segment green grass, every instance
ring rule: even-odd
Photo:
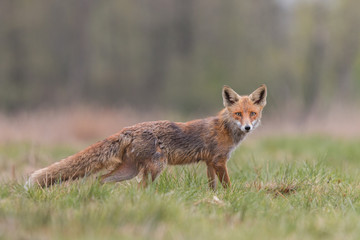
[[[17,178],[32,164],[39,167],[79,150],[68,146],[35,146],[25,143],[9,143],[0,145],[0,170],[4,175],[0,188],[0,239],[360,239],[360,141],[331,139],[326,137],[271,138],[254,141],[250,136],[233,155],[228,165],[233,187],[228,189],[219,188],[215,193],[207,188],[205,165],[201,164],[182,167],[168,167],[154,184],[145,189],[138,189],[136,180],[115,184],[100,185],[94,178],[81,179],[73,182],[54,186],[47,189],[32,189],[25,191],[22,187],[24,180],[11,180],[11,171],[15,171]]]

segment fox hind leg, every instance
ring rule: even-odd
[[[111,182],[118,182],[131,179],[138,175],[139,171],[135,163],[130,163],[124,162],[118,167],[109,173],[101,176],[100,178],[102,183]]]
[[[143,170],[143,174],[141,182],[140,181],[139,186],[144,187],[146,187],[148,184],[150,179],[151,182],[155,181],[155,179],[159,176],[163,169],[163,167],[160,167],[150,166],[150,169],[148,166],[147,168]]]
[[[152,182],[160,175],[160,174],[166,165],[167,164],[167,160],[166,155],[162,152],[160,148],[158,146],[157,150],[150,160],[151,161],[147,162],[143,168],[143,175],[142,180],[139,184],[139,186],[146,187],[150,178]]]
[[[136,155],[132,156],[131,153],[125,161],[121,164],[114,170],[109,173],[104,175],[100,177],[102,183],[109,182],[117,182],[131,179],[137,176],[141,171],[143,174],[142,179],[140,183],[143,187],[147,186],[148,180],[154,181],[161,172],[167,163],[166,155],[163,151],[162,144],[158,141],[155,140],[153,146],[151,146],[150,151],[140,151],[139,157]],[[135,148],[142,149],[142,145],[138,147],[134,146],[132,147]],[[133,161],[129,161],[130,158]]]

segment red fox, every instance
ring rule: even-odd
[[[101,183],[124,181],[136,177],[140,172],[143,176],[140,184],[146,186],[149,178],[153,182],[167,164],[172,165],[177,165],[195,163],[202,161],[206,163],[210,189],[216,189],[216,175],[224,188],[231,186],[227,168],[227,162],[231,153],[247,135],[259,125],[263,109],[266,104],[267,89],[265,85],[261,86],[248,96],[241,96],[228,86],[224,86],[222,90],[224,109],[215,116],[186,122],[155,121],[140,123],[123,129],[119,132],[101,141],[90,146],[84,150],[42,169],[35,171],[24,186],[29,187],[36,184],[42,187],[48,186],[59,181],[71,180],[91,174],[105,168],[110,172],[100,177]]]

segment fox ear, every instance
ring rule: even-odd
[[[262,85],[252,93],[249,96],[249,97],[254,103],[255,104],[259,105],[263,107],[266,105],[267,89],[266,85],[264,84]]]
[[[228,86],[224,86],[222,91],[223,103],[225,107],[228,107],[232,105],[238,101],[240,97],[235,91]]]

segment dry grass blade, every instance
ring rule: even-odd
[[[281,183],[275,182],[270,182],[266,183],[260,182],[254,182],[251,184],[246,184],[246,186],[250,188],[253,187],[258,191],[265,190],[266,192],[274,194],[274,196],[280,196],[284,198],[286,198],[285,195],[294,194],[295,194],[297,189],[299,188],[297,183],[295,182],[289,183],[279,182]]]

